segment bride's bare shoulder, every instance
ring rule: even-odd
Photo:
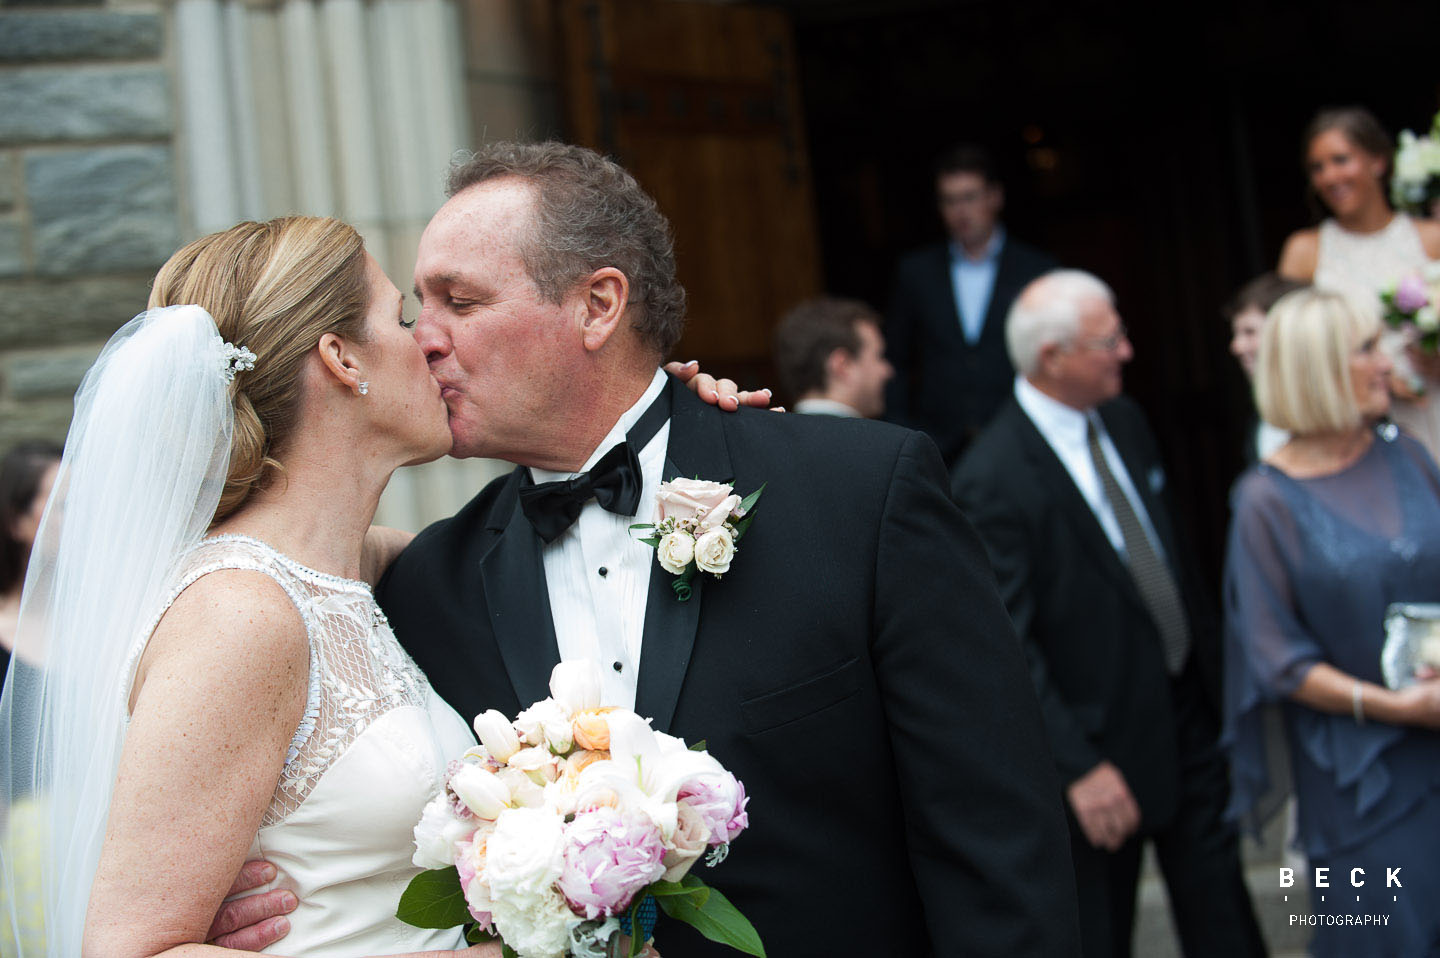
[[[309,649],[305,623],[293,602],[276,580],[261,572],[224,568],[202,576],[183,590],[158,622],[142,657],[132,692],[132,708],[148,679],[159,674],[185,674],[198,684],[222,683],[238,688],[282,694],[292,685],[304,689],[308,676]]]

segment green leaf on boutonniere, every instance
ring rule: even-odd
[[[657,896],[656,900],[659,906],[669,917],[689,924],[707,938],[758,958],[766,958],[763,945],[753,925],[717,889],[707,887],[696,875],[686,874],[682,884],[691,890],[693,894]],[[702,889],[708,892],[702,899],[693,893]]]
[[[702,752],[707,750],[707,744],[706,740],[701,740],[690,746],[688,750]]]
[[[693,563],[672,581],[671,586],[678,600],[682,602],[689,600],[693,592],[691,584],[696,568]]]
[[[738,541],[745,533],[754,517],[753,508],[758,501],[768,483],[763,483],[760,487],[742,500],[740,508],[745,513],[743,517],[734,523],[734,538]]]
[[[456,868],[452,866],[444,869],[422,871],[412,879],[402,896],[396,914],[399,919],[413,926],[425,928],[449,928],[463,925],[471,920]]]

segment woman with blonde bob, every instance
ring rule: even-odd
[[[1255,388],[1261,417],[1292,434],[1290,441],[1242,477],[1236,488],[1225,575],[1226,639],[1225,740],[1232,758],[1232,811],[1258,830],[1292,783],[1298,807],[1298,838],[1313,867],[1326,868],[1337,885],[1359,877],[1366,885],[1344,890],[1370,897],[1358,907],[1350,894],[1312,893],[1312,908],[1322,916],[1384,911],[1390,918],[1383,928],[1319,922],[1311,947],[1312,956],[1411,956],[1436,954],[1440,946],[1440,875],[1431,853],[1440,836],[1440,679],[1423,676],[1399,690],[1385,686],[1380,663],[1386,608],[1392,602],[1440,602],[1440,471],[1420,444],[1388,423],[1390,362],[1377,348],[1381,323],[1337,294],[1302,289],[1276,302],[1261,338]],[[1290,763],[1266,754],[1265,718],[1279,710]],[[1404,888],[1386,888],[1387,869],[1398,869]]]

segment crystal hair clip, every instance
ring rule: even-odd
[[[257,359],[257,355],[244,346],[237,346],[228,342],[221,341],[219,347],[222,374],[227,382],[233,382],[236,373],[253,370]]]

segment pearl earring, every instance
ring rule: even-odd
[[[358,385],[358,391],[360,395],[367,395],[369,391],[369,385],[368,381],[361,381]]]

